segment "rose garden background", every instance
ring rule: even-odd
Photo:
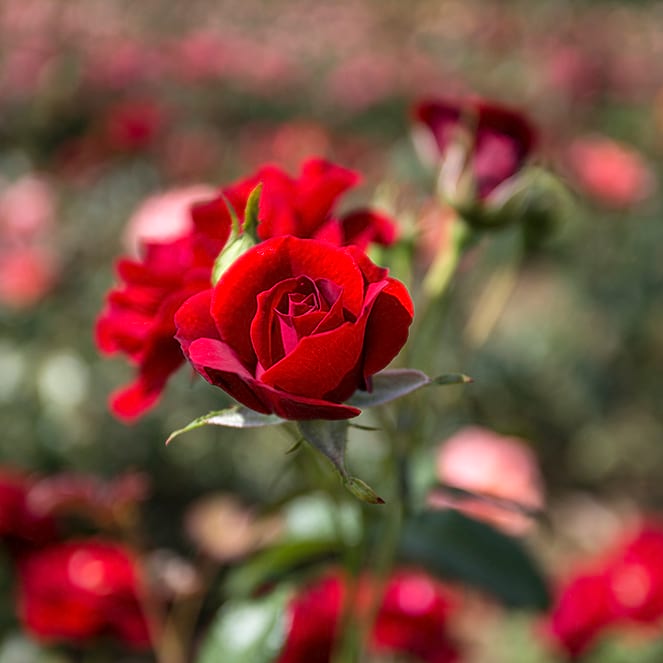
[[[188,3],[7,0],[0,5],[0,538],[0,662],[293,661],[363,660],[445,662],[659,661],[663,650],[663,414],[662,255],[663,53],[662,8],[658,2],[538,2],[352,0],[336,5],[298,0]],[[366,410],[350,429],[346,464],[388,503],[366,506],[345,492],[327,462],[305,445],[292,452],[287,427],[250,428],[200,427],[164,445],[170,434],[205,413],[233,404],[223,392],[181,367],[156,403],[128,423],[109,409],[109,396],[136,376],[124,357],[102,356],[94,331],[110,290],[120,283],[115,264],[120,255],[139,259],[144,241],[172,242],[189,224],[189,207],[273,163],[296,179],[313,156],[362,176],[333,200],[334,218],[367,208],[395,223],[361,239],[372,260],[406,285],[415,303],[410,338],[392,366],[472,377],[473,383],[426,388],[386,406]],[[507,175],[526,167],[551,175],[525,189],[543,208],[545,224],[481,229],[459,250],[457,212],[437,176],[445,148],[422,134],[422,99],[455,100],[471,118],[476,97],[523,115],[537,143]],[[346,607],[357,605],[354,632]],[[393,509],[405,493],[403,512]]]

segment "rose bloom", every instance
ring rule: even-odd
[[[174,313],[189,297],[210,287],[214,262],[230,235],[231,220],[224,198],[220,195],[191,207],[191,232],[171,241],[146,242],[140,260],[119,260],[116,269],[122,284],[109,293],[106,307],[97,321],[96,341],[99,348],[106,353],[121,352],[138,365],[138,377],[131,383],[111,396],[111,409],[118,416],[129,420],[141,415],[156,403],[169,377],[185,361],[175,335]],[[264,183],[260,200],[258,233],[263,238],[287,234],[304,237],[315,235],[335,244],[356,244],[363,247],[370,242],[390,243],[395,238],[395,226],[390,219],[372,210],[359,209],[337,218],[332,212],[338,197],[359,180],[356,173],[320,159],[311,159],[303,165],[300,177],[295,179],[276,167],[264,167],[255,174],[224,189],[223,193],[242,221],[248,197],[258,183]]]
[[[422,663],[452,663],[459,660],[457,649],[446,628],[449,616],[455,607],[455,598],[447,588],[421,572],[399,570],[389,580],[367,645],[372,652],[383,654],[405,654]],[[291,622],[284,648],[277,663],[329,663],[337,641],[343,605],[348,596],[347,583],[340,574],[331,574],[319,580],[295,598],[289,609]],[[361,618],[370,607],[374,590],[370,578],[364,577],[360,581],[354,605],[355,618]]]
[[[187,358],[206,380],[223,389],[242,404],[263,413],[274,413],[286,419],[342,419],[356,416],[360,410],[342,403],[358,389],[370,389],[370,378],[393,359],[406,341],[413,314],[412,303],[405,287],[374,264],[357,247],[339,248],[323,242],[285,236],[266,241],[249,250],[232,264],[213,288],[189,299],[176,314],[177,337]]]
[[[417,129],[417,144],[426,160],[434,164],[444,163],[443,170],[458,168],[456,150],[464,133],[469,141],[469,164],[479,200],[484,200],[502,183],[519,172],[531,154],[537,142],[536,132],[525,117],[516,111],[499,105],[483,101],[465,100],[461,102],[439,99],[424,99],[413,108],[413,116]]]
[[[22,558],[19,564],[19,588],[18,595],[19,615],[25,629],[38,639],[46,642],[63,641],[83,643],[105,635],[113,636],[130,647],[139,649],[148,647],[150,642],[147,626],[138,598],[139,582],[137,567],[130,552],[118,544],[90,540],[86,541],[72,541],[51,546]]]
[[[476,518],[487,521],[511,534],[523,534],[533,521],[521,510],[538,511],[543,507],[544,501],[541,477],[535,455],[525,442],[519,438],[502,436],[488,429],[473,426],[462,429],[440,445],[436,459],[437,478],[442,483],[485,496],[487,500],[471,497],[455,499],[444,493],[433,493],[428,500],[434,506],[443,507],[452,506]],[[506,501],[503,506],[499,504],[499,500]]]
[[[372,242],[389,247],[396,239],[396,225],[389,217],[374,210],[365,208],[354,209],[343,215],[335,215],[334,208],[340,196],[359,183],[360,177],[358,173],[322,159],[314,158],[303,162],[298,177],[293,177],[277,166],[263,166],[253,175],[236,183],[223,192],[233,204],[238,215],[243,214],[245,202],[251,192],[261,182],[263,186],[260,201],[258,235],[262,240],[285,235],[293,235],[297,237],[321,239],[340,246],[353,245],[365,248]],[[209,216],[218,215],[223,219],[227,214],[225,200],[220,196],[207,205],[205,211]]]
[[[556,648],[561,649],[573,657],[580,656],[590,649],[601,635],[609,630],[637,625],[654,625],[659,627],[663,620],[663,528],[661,524],[653,521],[644,523],[638,530],[629,534],[611,550],[592,562],[561,585],[557,599],[546,624],[546,629]]]
[[[626,208],[644,200],[653,192],[655,184],[654,175],[642,156],[632,148],[605,137],[597,136],[589,136],[575,140],[568,149],[567,158],[573,179],[581,190],[599,203],[612,208]]]

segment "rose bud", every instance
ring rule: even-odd
[[[342,403],[358,389],[371,390],[371,376],[385,367],[394,358],[406,341],[413,314],[412,302],[404,286],[374,264],[356,247],[339,248],[325,242],[285,236],[268,240],[249,250],[231,265],[213,288],[192,297],[180,307],[175,317],[177,336],[186,357],[207,381],[223,389],[242,404],[261,413],[274,413],[286,419],[345,419],[358,415],[360,410]]]
[[[415,124],[415,143],[424,159],[440,168],[439,185],[442,196],[469,224],[480,227],[499,227],[510,221],[501,217],[492,209],[495,202],[504,198],[500,191],[510,185],[512,180],[520,174],[534,150],[538,139],[536,132],[525,117],[516,111],[488,102],[472,100],[457,102],[430,99],[416,105],[413,112]]]

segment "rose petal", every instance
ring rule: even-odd
[[[224,274],[215,288],[212,303],[212,314],[222,339],[234,348],[243,363],[248,366],[254,366],[256,358],[251,339],[251,323],[258,309],[257,299],[260,293],[271,289],[273,285],[287,279],[304,275],[314,280],[319,278],[331,280],[342,289],[343,305],[352,315],[359,315],[363,302],[363,278],[354,260],[342,250],[333,248],[326,244],[292,237],[279,237],[261,243],[240,257]]]

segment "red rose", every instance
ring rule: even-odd
[[[138,599],[138,576],[135,563],[128,551],[119,545],[97,541],[63,543],[49,547],[23,558],[19,565],[19,611],[24,627],[40,640],[49,641],[65,640],[79,642],[110,634],[131,647],[142,648],[149,646],[148,630]]]
[[[300,239],[288,236],[268,240],[249,250],[231,265],[214,288],[189,299],[176,314],[177,337],[187,358],[205,379],[226,391],[238,401],[259,412],[276,414],[287,419],[343,419],[358,415],[359,409],[342,404],[357,389],[370,389],[370,377],[388,364],[405,343],[413,313],[412,303],[404,286],[374,264],[356,247],[338,248],[321,241]]]
[[[138,376],[134,382],[111,396],[111,409],[119,418],[130,419],[138,417],[155,404],[170,376],[185,361],[175,337],[174,314],[183,302],[196,293],[209,288],[214,261],[229,237],[231,222],[226,199],[242,219],[249,195],[258,183],[263,182],[260,204],[258,232],[262,239],[288,234],[303,237],[317,236],[336,245],[355,244],[364,248],[370,241],[388,245],[395,239],[395,226],[389,218],[371,210],[355,210],[342,217],[333,216],[332,209],[337,197],[360,179],[356,173],[320,159],[305,162],[299,179],[294,179],[276,167],[264,167],[255,174],[224,189],[223,195],[194,205],[191,210],[192,227],[170,242],[149,242],[145,244],[143,257],[139,260],[119,260],[116,273],[125,284],[115,288],[109,293],[106,307],[97,322],[96,341],[99,348],[106,353],[121,352],[138,366]]]
[[[467,100],[459,103],[446,100],[429,99],[418,103],[413,110],[415,122],[423,126],[432,137],[435,146],[433,159],[437,162],[449,156],[449,149],[461,139],[462,131],[469,132],[469,164],[475,183],[478,199],[483,200],[501,183],[517,173],[531,153],[537,141],[536,132],[525,117],[516,111],[491,103]],[[455,157],[452,161],[456,168]]]
[[[333,210],[338,198],[349,189],[357,185],[360,179],[357,173],[322,159],[315,158],[303,163],[298,177],[294,178],[277,166],[264,166],[253,175],[232,185],[222,193],[230,200],[241,218],[249,194],[261,182],[263,186],[260,201],[258,235],[262,240],[285,235],[293,235],[297,237],[323,239],[338,246],[353,245],[366,248],[371,242],[387,246],[393,243],[396,237],[396,224],[385,215],[370,209],[358,209],[341,216],[335,215]],[[217,214],[223,218],[227,213],[224,197],[220,196],[194,210],[194,214],[206,206],[208,214]]]
[[[406,654],[423,663],[451,663],[458,660],[458,652],[446,628],[453,604],[449,591],[439,583],[420,572],[398,571],[389,580],[367,645],[371,651],[377,653]],[[277,663],[329,663],[335,646],[344,602],[348,593],[347,583],[341,575],[329,575],[297,596],[290,606],[290,626],[286,642]],[[365,616],[371,605],[375,589],[369,576],[360,580],[353,611],[355,619]]]

